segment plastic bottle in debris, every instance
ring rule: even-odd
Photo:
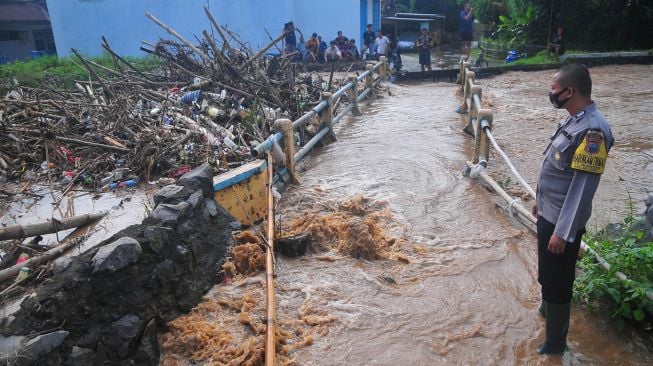
[[[138,181],[138,179],[134,178],[136,179],[132,179],[120,182],[107,184],[101,188],[101,191],[105,192],[116,189],[121,188],[133,187],[137,185]]]
[[[234,141],[229,138],[230,137],[226,137],[223,139],[223,143],[229,148],[233,150],[234,150],[238,147],[237,146]]]

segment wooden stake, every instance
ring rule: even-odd
[[[286,34],[286,32],[282,32],[278,37],[273,40],[266,46],[260,50],[253,56],[244,64],[240,67],[240,70],[243,70],[248,67],[251,63],[262,55],[273,46],[282,39]]]
[[[146,12],[147,17],[165,30],[170,34],[174,36],[200,56],[207,64],[212,65],[213,64],[209,57],[203,52],[196,47],[177,32],[173,29],[158,19],[150,13]]]
[[[268,240],[266,256],[266,309],[267,325],[266,334],[265,357],[265,362],[266,366],[275,366],[276,345],[275,331],[275,300],[274,277],[274,264],[273,260],[274,246],[274,198],[272,192],[273,176],[273,168],[271,151],[268,151],[268,190],[267,194],[268,200],[268,227],[267,234]]]

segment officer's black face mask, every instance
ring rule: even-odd
[[[570,97],[563,101],[560,101],[559,96],[567,90],[571,88],[568,87],[556,93],[549,92],[549,98],[554,107],[558,109],[561,109],[571,97]]]

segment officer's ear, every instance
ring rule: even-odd
[[[573,88],[570,86],[569,88],[568,86],[569,94],[569,98],[572,98],[575,94],[575,88]]]

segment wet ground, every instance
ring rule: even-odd
[[[0,216],[0,224],[5,226],[34,224],[48,221],[53,218],[58,219],[67,218],[78,215],[91,214],[107,211],[108,215],[95,225],[90,225],[84,230],[75,234],[86,236],[84,243],[71,254],[80,253],[95,245],[128,226],[138,224],[145,218],[153,206],[151,194],[146,192],[152,188],[115,190],[115,192],[103,193],[82,190],[69,192],[65,196],[61,194],[62,187],[56,185],[51,188],[46,185],[35,185],[29,188],[29,192],[43,196],[39,198],[32,196],[22,196],[20,200],[16,200],[2,209]],[[67,237],[75,229],[70,229],[54,234],[43,235],[43,239],[39,244],[51,246]]]
[[[535,237],[526,229],[511,222],[495,204],[493,195],[462,175],[465,160],[470,158],[470,139],[461,132],[465,119],[453,112],[460,100],[456,84],[427,82],[407,85],[392,85],[384,95],[365,106],[364,116],[346,118],[337,129],[338,141],[319,149],[303,162],[302,183],[286,191],[280,203],[280,224],[286,228],[296,223],[324,242],[335,244],[328,251],[295,259],[277,258],[277,324],[291,333],[284,354],[285,363],[300,365],[434,365],[457,364],[624,364],[645,365],[653,363],[652,335],[629,329],[618,331],[610,322],[577,306],[573,306],[569,342],[571,350],[562,357],[539,357],[534,350],[544,337],[544,325],[537,312],[540,298],[536,275]],[[627,192],[636,200],[652,185],[650,98],[653,73],[650,66],[612,66],[592,69],[596,92],[594,97],[614,127],[617,142],[596,199],[593,224],[619,220],[625,211]],[[495,111],[495,135],[529,182],[534,183],[546,142],[562,112],[555,111],[546,100],[551,72],[511,73],[482,81],[484,104]],[[241,318],[244,311],[263,317],[262,275],[216,287],[207,298],[208,303],[247,296],[246,306],[219,306],[219,315],[206,316],[207,322],[227,327],[236,340],[257,334],[257,328]],[[386,249],[380,260],[353,259],[340,250],[343,239],[360,245],[361,237],[382,238],[373,243]],[[492,158],[489,171],[498,178],[508,179],[502,164]],[[164,366],[190,364],[170,351],[163,359]],[[363,196],[367,198],[367,210],[352,209],[350,202]]]
[[[458,45],[446,44],[433,48],[431,53],[432,69],[435,70],[458,68],[457,64],[460,59],[460,49]],[[421,67],[419,63],[419,54],[415,52],[405,52],[401,54],[402,62],[402,72],[416,72],[421,71]]]

